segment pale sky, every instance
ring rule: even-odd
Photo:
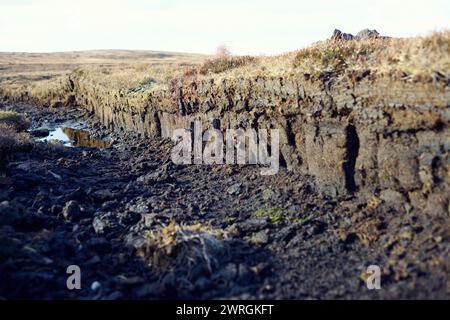
[[[218,44],[226,44],[234,54],[273,54],[295,50],[317,41],[330,37],[335,28],[354,34],[365,28],[375,29],[384,35],[402,37],[427,34],[432,31],[450,28],[450,0],[444,0],[261,0],[112,0],[0,0],[0,51],[46,52],[100,49],[136,49],[207,53],[213,53]]]

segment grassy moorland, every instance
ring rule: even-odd
[[[76,73],[92,80],[97,84],[113,89],[127,89],[139,87],[148,89],[157,87],[168,82],[172,77],[182,75],[186,70],[200,64],[206,59],[204,55],[148,51],[100,50],[98,51],[88,51],[57,53],[0,53],[0,91],[11,98],[18,98],[26,92],[38,100],[45,99],[50,96],[54,96],[55,100],[64,93],[68,75]]]
[[[202,55],[148,51],[132,51],[116,50],[37,54],[27,53],[0,53],[0,94],[18,100],[25,93],[39,101],[43,100],[50,104],[52,99],[57,100],[63,96],[66,88],[68,74],[74,74],[108,90],[130,93],[165,90],[172,79],[181,78],[192,80],[207,79],[229,79],[263,77],[293,77],[307,73],[313,75],[328,71],[340,72],[365,69],[379,73],[400,74],[405,77],[428,78],[434,74],[446,76],[450,67],[450,31],[434,32],[428,36],[402,39],[389,38],[369,39],[354,41],[323,41],[297,51],[274,56],[230,56],[210,57]]]

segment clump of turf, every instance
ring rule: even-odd
[[[183,269],[189,273],[193,268],[200,268],[204,271],[210,274],[218,265],[219,258],[227,252],[227,246],[224,241],[226,239],[226,235],[223,231],[199,224],[184,226],[172,221],[167,227],[161,227],[147,233],[148,243],[143,252],[139,252],[149,264],[157,270],[164,272],[173,269]]]

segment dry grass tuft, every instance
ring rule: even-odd
[[[27,149],[32,146],[28,134],[23,132],[17,132],[15,127],[5,123],[0,123],[0,166],[4,164],[4,163],[11,154],[17,151]]]
[[[148,241],[148,245],[143,255],[150,265],[156,267],[157,270],[165,271],[175,268],[180,268],[190,270],[195,267],[201,267],[207,272],[211,273],[217,265],[217,258],[223,255],[226,250],[223,240],[226,236],[222,231],[218,230],[199,224],[188,226],[182,226],[173,221],[168,226],[159,228],[147,234]]]
[[[0,159],[3,158],[12,150],[16,142],[16,134],[17,134],[15,130],[12,126],[2,123],[0,123]]]
[[[246,56],[221,56],[216,58],[208,60],[202,64],[199,70],[199,74],[206,75],[211,73],[216,74],[221,73],[228,70],[241,67],[252,63],[256,61],[256,57]]]

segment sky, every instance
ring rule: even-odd
[[[224,43],[235,54],[276,54],[296,50],[317,41],[329,38],[336,28],[348,33],[355,33],[366,28],[375,29],[383,35],[398,37],[413,36],[450,28],[450,0],[442,0],[273,0],[100,0],[0,0],[0,52],[44,52],[109,49],[152,50],[201,53],[214,53],[216,47]]]

